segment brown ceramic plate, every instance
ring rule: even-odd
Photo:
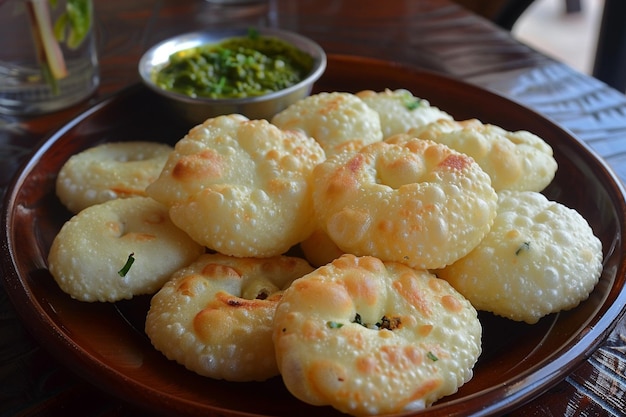
[[[6,228],[2,238],[2,263],[7,291],[26,324],[45,347],[79,374],[110,392],[155,412],[179,416],[190,415],[336,416],[341,414],[327,407],[322,408],[305,405],[292,397],[278,378],[262,383],[230,383],[199,377],[170,361],[153,349],[142,328],[149,297],[114,304],[92,304],[75,301],[59,290],[46,269],[46,256],[54,236],[70,215],[55,198],[54,183],[58,171],[70,155],[101,142],[140,139],[175,143],[190,126],[181,126],[159,107],[148,89],[138,86],[129,89],[87,111],[43,142],[17,176],[7,194],[3,216]],[[576,209],[588,220],[604,247],[604,270],[599,283],[589,299],[572,311],[547,316],[534,326],[516,323],[481,313],[484,330],[483,353],[475,369],[475,377],[452,396],[444,399],[422,414],[435,415],[499,414],[518,406],[561,380],[586,358],[607,335],[625,308],[626,245],[622,237],[626,221],[624,191],[611,171],[581,143],[553,123],[522,106],[479,88],[434,74],[383,62],[352,57],[330,56],[326,73],[315,87],[317,91],[357,91],[363,89],[406,88],[459,118],[475,117],[511,130],[527,129],[543,137],[553,146],[559,167],[555,180],[544,192],[548,197]]]

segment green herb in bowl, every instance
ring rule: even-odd
[[[215,44],[203,45],[176,52],[169,57],[169,62],[163,68],[156,70],[153,75],[155,84],[165,90],[182,94],[192,97],[217,98],[239,98],[260,96],[292,86],[303,80],[313,67],[313,58],[309,55],[286,42],[270,36],[261,36],[251,31],[248,36],[231,38]]]

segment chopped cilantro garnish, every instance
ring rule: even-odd
[[[438,361],[438,357],[435,355],[430,351],[427,353],[427,357],[431,360],[434,361]]]
[[[255,28],[249,28],[248,31],[248,37],[251,39],[258,39],[259,37],[259,33],[257,29]]]
[[[422,101],[422,100],[418,98],[407,92],[404,94],[402,94],[402,98],[404,106],[410,111],[417,109],[421,105]]]
[[[405,105],[408,110],[414,110],[418,108],[420,106],[421,102],[419,99],[414,99],[413,101],[409,101],[405,102]]]
[[[124,266],[118,272],[119,275],[123,277],[126,276],[129,271],[135,260],[134,255],[134,253],[131,253],[128,257],[128,258]]]
[[[530,243],[529,241],[525,241],[519,246],[515,253],[516,257],[517,256],[523,251],[526,251],[530,249]]]
[[[343,325],[344,324],[333,321],[329,321],[326,323],[329,328],[333,329],[337,329],[342,327]]]

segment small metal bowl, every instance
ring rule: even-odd
[[[207,44],[214,44],[231,37],[246,36],[248,31],[243,29],[224,31],[202,31],[184,34],[162,41],[148,50],[139,61],[138,71],[144,84],[159,95],[174,113],[180,116],[183,121],[195,124],[201,123],[208,118],[226,114],[239,113],[251,119],[268,119],[293,103],[309,95],[315,81],[317,81],[326,69],[326,55],[324,51],[318,44],[307,38],[291,32],[273,29],[261,28],[256,31],[262,36],[274,37],[290,44],[312,56],[314,61],[312,69],[302,81],[285,89],[259,96],[244,98],[232,98],[216,99],[199,97],[195,98],[182,94],[164,90],[155,84],[153,78],[154,73],[167,64],[171,54],[184,50]]]

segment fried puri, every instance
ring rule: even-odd
[[[111,200],[86,208],[67,221],[56,236],[49,251],[48,264],[50,272],[61,289],[77,300],[112,302],[131,298],[136,295],[155,293],[174,271],[188,264],[204,252],[204,248],[191,239],[170,221],[166,207],[148,197],[130,197]]]
[[[282,254],[311,234],[315,226],[310,220],[313,216],[311,185],[313,167],[326,158],[324,152],[316,141],[297,131],[283,131],[264,120],[250,120],[240,115],[228,115],[210,119],[190,130],[188,134],[177,143],[159,178],[147,188],[147,194],[168,206],[172,221],[199,243],[223,254],[244,257],[268,257]]]
[[[491,186],[489,177],[471,158],[440,144],[422,140],[415,140],[400,144],[381,142],[368,145],[358,152],[335,154],[314,169],[314,199],[318,224],[337,246],[346,253],[375,256],[386,261],[396,261],[421,269],[439,268],[452,263],[468,253],[480,242],[490,228],[496,213],[497,195]]]
[[[472,369],[481,351],[481,325],[471,304],[446,282],[423,270],[416,270],[399,263],[383,262],[376,258],[344,255],[338,259],[295,281],[284,293],[276,309],[273,336],[278,364],[284,383],[294,396],[312,405],[329,405],[345,413],[357,416],[397,413],[423,409],[441,397],[451,394],[472,377]]]
[[[325,151],[327,156],[339,152],[358,149],[367,144],[382,140],[383,136],[378,113],[369,107],[359,98],[354,94],[343,92],[324,92],[307,97],[293,104],[273,117],[272,123],[284,130],[298,130],[317,140]]]
[[[551,147],[540,137],[528,131],[521,130],[515,131],[508,131],[500,127],[490,124],[485,124],[475,119],[459,122],[447,120],[441,120],[422,127],[409,130],[406,135],[410,138],[418,137],[435,141],[446,145],[473,158],[490,176],[495,190],[542,191],[553,179],[558,167]]]
[[[158,177],[172,149],[169,145],[154,142],[138,141],[132,142],[115,142],[98,145],[71,156],[64,164],[59,172],[56,182],[56,192],[59,199],[71,212],[77,213],[84,208],[116,198],[124,198],[132,196],[147,196],[144,189]]]
[[[272,325],[275,308],[284,290],[296,279],[313,270],[304,259],[284,256],[263,259],[257,258],[236,258],[218,254],[204,254],[189,266],[178,271],[174,275],[152,299],[145,326],[146,331],[154,346],[172,360],[203,376],[234,381],[264,380],[278,374],[272,339]]]
[[[576,211],[556,202],[551,201],[541,194],[536,192],[502,191],[499,195],[498,213],[493,226],[481,243],[468,255],[437,273],[468,298],[477,309],[488,311],[503,317],[532,324],[548,314],[573,308],[586,299],[598,281],[602,270],[602,245],[585,219]]]
[[[418,128],[441,119],[446,120],[453,120],[452,116],[437,107],[431,105],[429,101],[415,96],[409,91],[405,89],[392,90],[387,89],[380,92],[369,90],[360,91],[356,95],[364,101],[367,105],[378,113],[380,119],[383,138],[387,138],[395,134],[404,133],[413,128]]]

